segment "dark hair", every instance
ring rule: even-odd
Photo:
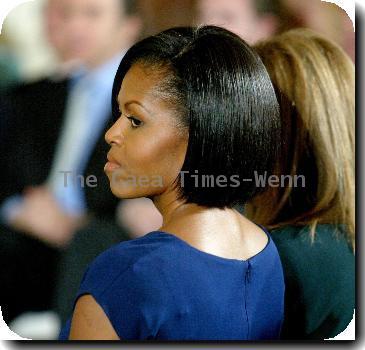
[[[279,109],[274,90],[267,72],[259,57],[241,38],[225,29],[213,26],[204,26],[199,28],[183,27],[170,29],[145,39],[136,44],[127,52],[118,69],[113,86],[112,105],[114,115],[119,118],[119,111],[117,99],[124,76],[133,64],[142,64],[158,72],[162,72],[165,77],[162,83],[164,90],[164,96],[178,106],[178,118],[188,130],[189,138],[186,156],[181,171],[188,171],[191,176],[197,170],[199,175],[213,175],[215,179],[220,175],[224,175],[229,180],[231,175],[238,175],[240,179],[240,187],[194,187],[194,178],[185,175],[183,188],[180,173],[176,181],[181,198],[187,202],[209,207],[217,207],[222,208],[244,203],[261,190],[255,186],[254,171],[261,173],[267,171],[271,173],[278,149],[280,129]],[[252,181],[242,181],[242,179],[252,179]]]
[[[123,14],[130,16],[134,15],[138,12],[137,5],[137,0],[120,0],[123,11]]]
[[[252,0],[257,13],[261,15],[268,14],[278,15],[278,13],[283,5],[282,4],[282,0]]]

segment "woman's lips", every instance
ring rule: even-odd
[[[108,161],[105,165],[104,167],[104,171],[108,172],[109,170],[110,172],[120,168],[120,165],[119,164]]]
[[[108,161],[105,165],[104,167],[104,171],[112,171],[117,169],[121,167],[121,165],[117,162],[114,159],[109,153],[107,156]]]

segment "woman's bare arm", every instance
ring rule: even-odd
[[[115,331],[108,318],[101,307],[91,295],[84,295],[79,298],[76,304],[73,316],[69,338],[69,340],[120,340],[120,339]]]

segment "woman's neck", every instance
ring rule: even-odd
[[[165,193],[152,199],[155,205],[163,217],[163,223],[159,230],[168,233],[173,234],[199,250],[225,258],[242,259],[247,259],[262,250],[266,245],[268,240],[267,236],[262,229],[247,219],[234,209],[228,208],[223,209],[203,207],[192,203],[184,203],[178,200],[176,195],[173,192]]]
[[[184,203],[184,201],[177,198],[177,194],[175,190],[171,190],[153,198],[152,199],[154,204],[161,214],[163,218],[163,227],[168,225],[184,217],[201,212],[206,209],[193,203]]]
[[[180,236],[185,235],[186,232],[196,232],[196,234],[203,229],[211,232],[213,227],[220,227],[227,224],[229,222],[231,229],[234,229],[234,224],[237,220],[237,214],[241,219],[242,217],[236,210],[227,208],[224,209],[204,207],[194,203],[184,203],[184,201],[177,199],[177,195],[175,191],[172,191],[153,198],[153,202],[163,217],[163,223],[160,229],[162,231],[173,232]]]

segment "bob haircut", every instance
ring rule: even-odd
[[[259,43],[255,47],[268,70],[279,97],[283,130],[282,135],[284,146],[276,168],[280,174],[305,175],[305,188],[297,187],[271,188],[253,200],[248,206],[250,218],[270,228],[278,228],[288,225],[309,225],[314,240],[316,224],[333,224],[340,228],[343,224],[347,228],[338,232],[345,231],[348,241],[355,247],[355,74],[354,65],[343,49],[336,44],[308,29],[295,29]]]
[[[118,118],[120,114],[117,99],[123,79],[133,64],[140,64],[152,74],[161,74],[161,83],[158,89],[159,95],[174,107],[178,127],[188,132],[189,139],[184,164],[174,183],[180,198],[187,203],[194,203],[202,206],[223,208],[243,204],[259,191],[254,182],[254,171],[261,173],[266,171],[271,172],[277,155],[280,136],[280,120],[278,102],[268,74],[258,55],[238,36],[222,28],[211,26],[204,26],[199,28],[185,27],[173,28],[147,38],[132,46],[122,60],[115,77],[112,96],[113,115]],[[204,186],[199,182],[197,187],[196,178],[191,175],[213,179],[208,186]],[[231,181],[233,176],[240,181]],[[252,179],[252,181],[242,181],[242,179]]]

